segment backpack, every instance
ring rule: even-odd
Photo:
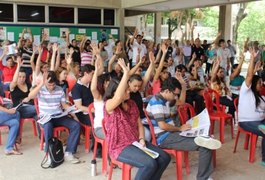
[[[45,156],[41,163],[41,167],[45,169],[50,168],[54,168],[58,166],[64,162],[64,152],[62,143],[58,138],[54,137],[53,137],[48,140],[48,151]],[[50,157],[51,162],[50,165],[45,167],[44,165],[48,160],[48,154]]]

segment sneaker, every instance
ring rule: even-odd
[[[262,124],[258,126],[258,128],[264,135],[265,133],[265,125]]]
[[[77,158],[71,153],[65,153],[64,160],[68,162],[72,162],[70,163],[75,164],[80,163],[80,160]]]
[[[218,149],[221,147],[221,142],[218,140],[214,139],[210,137],[205,137],[199,136],[195,138],[194,141],[198,146],[205,147],[205,148],[213,150]]]
[[[210,177],[206,180],[212,180],[214,179]]]

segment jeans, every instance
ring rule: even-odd
[[[98,138],[102,139],[105,139],[105,135],[103,131],[102,127],[98,127],[94,129],[95,134]]]
[[[158,147],[151,144],[152,143],[146,142],[146,147],[150,149],[159,153],[159,157],[155,159],[154,159],[138,148],[133,145],[129,145],[123,149],[117,159],[118,161],[126,163],[135,167],[139,168],[135,178],[135,180],[160,180],[162,175],[164,171],[167,167],[169,163],[171,158],[168,154]]]
[[[165,148],[178,150],[189,151],[199,151],[199,163],[198,167],[197,180],[207,180],[213,171],[212,160],[212,151],[209,149],[202,147],[198,146],[194,141],[194,138],[190,137],[184,137],[179,135],[179,132],[172,132],[160,145],[160,147]]]
[[[82,124],[86,125],[91,126],[91,124],[90,120],[89,115],[82,114],[84,113],[82,112],[78,112],[80,113],[76,113],[76,115],[78,119]]]
[[[80,125],[78,122],[67,116],[63,116],[65,117],[58,118],[54,118],[52,119],[48,122],[41,126],[44,128],[45,147],[45,152],[48,152],[48,141],[52,136],[53,138],[53,129],[54,127],[63,126],[69,129],[69,134],[70,132],[67,142],[67,146],[65,151],[68,152],[75,154],[74,153],[76,152],[78,143],[79,142],[80,132]]]
[[[245,130],[253,133],[259,136],[260,136],[264,137],[262,139],[262,161],[265,162],[265,134],[261,132],[258,128],[258,126],[262,124],[265,125],[265,120],[261,121],[253,121],[243,122],[239,122],[240,127]]]
[[[20,116],[18,112],[14,113],[16,114],[11,114],[4,112],[0,111],[0,125],[4,126],[4,125],[9,127],[9,133],[7,143],[5,149],[6,151],[10,151],[12,150],[15,143],[16,138],[18,133],[19,133],[19,122]]]
[[[192,56],[184,56],[184,61],[186,67],[189,63],[191,58],[191,57]]]

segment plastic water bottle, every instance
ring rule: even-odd
[[[96,176],[97,174],[96,160],[95,159],[91,161],[91,176]]]

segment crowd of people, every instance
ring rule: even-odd
[[[186,124],[180,124],[176,110],[178,106],[188,103],[194,106],[197,115],[205,109],[203,94],[204,89],[210,88],[216,91],[220,96],[220,103],[228,108],[228,113],[235,117],[234,99],[239,98],[239,125],[244,129],[263,137],[262,146],[262,164],[265,165],[265,98],[262,93],[263,80],[265,80],[265,74],[261,69],[264,62],[263,51],[256,41],[250,46],[248,38],[243,49],[250,54],[248,71],[246,79],[240,74],[245,55],[241,54],[237,64],[235,58],[238,53],[230,40],[225,41],[219,32],[214,41],[209,45],[205,39],[202,44],[199,37],[194,40],[188,40],[184,42],[165,40],[159,44],[142,38],[145,36],[136,29],[133,35],[128,37],[125,43],[115,39],[112,35],[100,40],[98,44],[92,42],[84,36],[79,44],[75,39],[69,41],[70,31],[66,32],[67,49],[63,54],[57,43],[52,44],[43,40],[38,48],[34,46],[32,36],[24,40],[23,35],[27,30],[23,30],[17,46],[18,53],[9,55],[7,47],[9,41],[3,41],[0,53],[0,68],[2,73],[0,93],[3,98],[9,91],[14,107],[23,102],[22,107],[17,110],[5,107],[5,102],[0,107],[0,125],[9,126],[9,135],[5,149],[5,155],[18,155],[23,154],[15,148],[20,139],[18,131],[20,118],[26,118],[31,117],[37,120],[46,115],[54,116],[60,114],[72,104],[81,112],[53,119],[41,126],[44,131],[45,142],[52,137],[54,127],[63,126],[69,129],[69,133],[65,155],[65,160],[75,163],[79,163],[79,159],[75,156],[80,136],[83,132],[80,124],[91,126],[91,120],[88,115],[88,107],[92,102],[94,106],[94,129],[96,136],[107,141],[109,156],[113,158],[139,168],[135,179],[160,179],[170,160],[170,156],[160,148],[188,151],[199,151],[199,160],[197,180],[208,180],[213,171],[212,162],[212,150],[220,147],[219,142],[209,137],[197,141],[193,138],[180,136],[180,132],[188,130],[192,127]],[[136,140],[142,145],[159,153],[159,157],[155,160],[136,147],[131,144]],[[146,116],[151,119],[154,127],[158,146],[152,145],[150,130]],[[37,98],[39,112],[36,111],[33,100]],[[102,130],[102,122],[104,118],[107,134]],[[46,143],[45,152],[48,152],[48,148]]]

